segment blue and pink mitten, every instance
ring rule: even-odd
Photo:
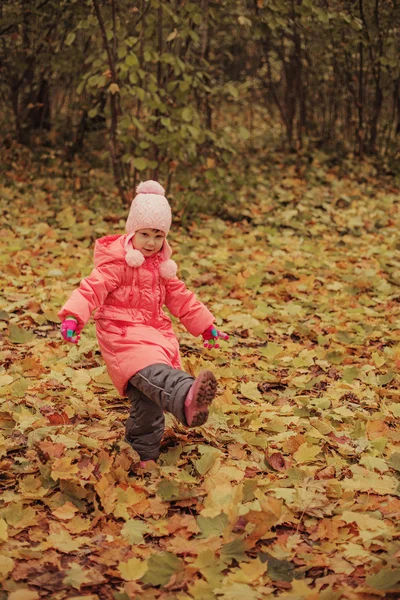
[[[219,339],[227,340],[229,339],[229,335],[223,332],[216,329],[214,325],[210,325],[203,333],[202,335],[204,343],[204,347],[210,349],[215,348],[219,348],[220,344],[218,342]]]
[[[67,316],[63,321],[61,325],[61,334],[64,340],[71,343],[78,343],[80,336],[77,332],[78,326],[78,322],[76,318],[71,316]]]

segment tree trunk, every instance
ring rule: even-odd
[[[294,53],[293,55],[295,79],[296,95],[298,99],[298,105],[297,136],[300,147],[301,148],[303,144],[303,136],[306,130],[306,107],[305,86],[303,80],[304,71],[303,68],[303,58],[302,43],[297,21],[298,17],[293,5],[293,18],[294,26],[293,33]],[[297,0],[297,6],[301,6],[302,0]]]
[[[103,47],[106,52],[111,75],[111,83],[115,86],[110,95],[110,106],[111,118],[109,134],[109,146],[114,176],[114,180],[117,187],[121,200],[125,203],[125,196],[123,186],[122,167],[122,163],[119,156],[117,138],[119,89],[115,62],[116,58],[115,13],[115,5],[114,0],[112,0],[112,11],[114,35],[113,45],[114,51],[111,48],[107,39],[105,24],[99,6],[99,0],[92,0],[99,26],[103,42]]]
[[[21,118],[19,108],[19,85],[12,85],[10,95],[12,108],[13,110],[15,125],[16,134],[18,143],[22,144],[26,143],[23,136],[23,132],[21,124]]]
[[[357,105],[358,119],[358,125],[356,131],[358,150],[360,157],[362,156],[363,152],[363,104],[364,100],[363,79],[363,45],[361,41],[359,44],[359,64],[358,87],[358,101]]]
[[[209,56],[209,50],[210,46],[209,43],[210,39],[209,24],[209,0],[203,0],[202,11],[204,16],[204,20],[201,50],[201,60],[208,60]],[[212,130],[212,119],[213,113],[212,108],[210,104],[210,94],[207,92],[205,95],[204,105],[205,107],[206,121],[206,125],[207,129]]]
[[[50,87],[47,79],[44,75],[41,79],[38,89],[32,90],[27,106],[32,105],[32,107],[29,111],[27,119],[28,129],[39,130],[44,129],[50,132],[51,126],[51,112],[50,91]]]
[[[269,54],[270,48],[269,43],[269,39],[266,37],[264,40],[264,44],[265,57],[267,68],[268,85],[273,99],[277,107],[282,121],[286,131],[286,135],[290,143],[291,141],[291,134],[289,130],[290,128],[284,108],[279,98],[272,76],[272,71],[270,58]]]
[[[161,2],[158,9],[158,25],[157,36],[159,60],[157,66],[157,81],[158,87],[160,90],[163,86],[163,72],[161,59],[164,48],[163,29],[163,7]],[[157,163],[157,166],[153,169],[152,178],[157,179],[159,174],[160,156],[160,150],[155,141],[153,147],[153,155],[154,159]],[[157,108],[155,115],[157,118],[155,125],[155,135],[157,135],[160,129],[160,113]]]
[[[144,48],[146,27],[145,10],[145,0],[141,0],[140,10],[141,12],[141,18],[142,22],[140,35],[139,60],[140,70],[144,69],[143,68],[144,60]],[[134,164],[133,175],[133,183],[132,181],[133,192],[135,190],[139,173]],[[139,97],[137,102],[136,111],[136,119],[140,120],[142,106],[142,102]],[[135,135],[135,147],[137,146],[139,139],[139,130],[136,126]],[[144,88],[144,82],[139,74],[140,80],[140,86]]]
[[[369,151],[372,155],[376,153],[376,146],[378,129],[378,125],[382,109],[383,99],[383,95],[381,85],[381,60],[383,53],[383,44],[382,33],[380,29],[379,6],[379,0],[376,0],[374,13],[375,21],[375,25],[378,37],[378,55],[377,60],[374,61],[374,57],[372,55],[371,45],[370,43],[371,60],[375,62],[375,66],[373,63],[373,70],[375,81],[375,95],[372,119],[371,120],[371,128],[369,144]]]

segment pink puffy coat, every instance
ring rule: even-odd
[[[159,274],[159,264],[164,260],[160,253],[147,258],[142,266],[134,268],[126,263],[124,246],[126,235],[114,235],[104,237],[96,241],[94,255],[94,269],[88,277],[82,280],[79,288],[74,291],[59,313],[61,320],[70,315],[78,319],[78,332],[85,326],[94,310],[98,309],[95,315],[98,342],[110,376],[119,393],[124,396],[129,379],[138,371],[152,364],[161,363],[169,364],[174,368],[181,367],[178,341],[172,328],[171,320],[161,308],[165,305],[174,316],[178,317],[187,330],[194,336],[200,336],[214,321],[213,315],[177,277],[166,280]]]

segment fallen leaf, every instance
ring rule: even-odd
[[[184,567],[182,561],[177,557],[171,553],[167,552],[162,552],[156,555],[151,555],[147,562],[147,570],[141,579],[144,584],[154,586],[163,586],[167,584],[172,576]]]
[[[280,453],[274,453],[269,455],[267,450],[266,455],[266,462],[275,470],[280,472],[285,471],[287,467],[286,462],[284,456]]]
[[[72,519],[75,515],[78,509],[70,502],[68,502],[53,511],[52,512],[53,515],[62,520],[68,520]]]
[[[65,577],[64,576],[63,583],[67,586],[72,587],[78,590],[84,585],[90,583],[90,577],[87,576],[87,572],[80,565],[76,563],[71,563]]]

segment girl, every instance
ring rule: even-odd
[[[94,253],[94,270],[72,294],[59,313],[62,320],[61,331],[64,340],[77,344],[81,332],[94,310],[98,309],[95,315],[98,342],[110,376],[119,393],[128,396],[133,406],[126,424],[126,439],[139,454],[143,467],[148,460],[157,460],[164,427],[164,411],[171,413],[188,427],[200,426],[207,420],[209,406],[215,395],[217,383],[212,372],[204,369],[195,379],[181,369],[178,341],[173,331],[170,318],[162,311],[163,304],[195,336],[202,335],[206,347],[218,347],[217,338],[228,339],[227,335],[215,329],[213,315],[176,276],[177,266],[170,258],[172,253],[167,238],[172,219],[170,208],[161,185],[154,181],[146,181],[138,186],[137,195],[132,202],[126,225],[126,234],[106,236],[96,241]]]

